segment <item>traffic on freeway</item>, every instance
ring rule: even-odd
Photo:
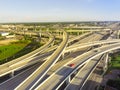
[[[119,35],[118,34],[116,29],[115,31],[111,30],[106,31],[100,30],[93,31],[93,33],[91,29],[90,32],[85,33],[69,39],[69,35],[70,31],[68,32],[64,30],[60,30],[60,32],[59,31],[55,32],[59,35],[60,33],[59,40],[59,44],[56,44],[56,43],[58,39],[56,41],[56,36],[51,33],[46,33],[46,36],[50,37],[49,38],[49,40],[41,47],[21,57],[6,63],[2,65],[0,65],[0,78],[4,78],[4,76],[9,75],[11,75],[11,78],[9,78],[1,83],[0,84],[0,90],[65,90],[82,90],[82,88],[96,67],[103,58],[108,57],[105,55],[110,53],[108,52],[114,51],[120,49],[120,39],[115,35]],[[19,71],[19,73],[14,75],[13,73]],[[104,62],[109,62],[106,58],[107,61]],[[28,34],[27,32],[26,30],[26,34]],[[21,33],[23,32],[18,32]],[[40,32],[35,32],[38,33]],[[45,31],[44,34],[45,36]]]

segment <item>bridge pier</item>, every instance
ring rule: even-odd
[[[64,59],[64,54],[66,53],[62,53],[62,59]]]
[[[108,66],[109,58],[108,53],[106,53],[103,63],[103,74],[105,74],[106,70],[107,72]]]
[[[41,39],[41,31],[40,29],[39,36]]]
[[[30,34],[29,34],[31,38],[32,36],[31,32]]]
[[[50,45],[51,47],[54,46],[54,40],[53,43]]]
[[[41,33],[38,33],[39,39],[40,42],[41,40]]]
[[[66,81],[67,86],[69,84],[71,80],[71,76],[70,75]]]
[[[60,31],[59,33],[58,31],[59,35],[60,37],[61,35]]]
[[[73,51],[69,51],[69,54],[73,53],[71,52]]]
[[[14,71],[13,70],[10,74],[10,77],[14,77]]]
[[[66,45],[69,46],[71,45],[71,42],[70,42]]]
[[[120,35],[120,33],[118,29],[117,35],[117,39],[119,39]]]

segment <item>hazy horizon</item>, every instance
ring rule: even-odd
[[[17,22],[15,23],[24,22],[69,22],[94,21],[120,21],[120,11],[119,13],[120,5],[119,6],[120,2],[119,0],[46,0],[42,1],[38,0],[0,0],[0,23],[4,23]]]

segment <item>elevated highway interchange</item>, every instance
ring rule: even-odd
[[[62,53],[69,52],[73,51],[74,50],[75,52],[77,47],[80,51],[81,49],[82,48],[91,47],[92,46],[99,45],[103,44],[101,45],[105,44],[106,46],[106,41],[102,41],[100,42],[96,42],[90,43],[82,44],[82,42],[76,43],[77,44],[72,44],[72,46],[70,46],[63,51],[58,50],[59,51],[61,52],[61,54],[59,54],[59,58],[62,54]],[[21,89],[22,88],[22,89],[23,90],[25,89],[26,90],[29,88],[25,88],[20,87],[22,86],[22,84],[25,85],[25,87],[27,87],[27,85],[25,84],[23,84],[26,80],[27,82],[27,79],[26,79],[24,80],[23,81],[23,82],[22,81],[19,83],[22,83],[14,87],[13,85],[13,87],[17,90],[21,90]],[[42,89],[37,89],[43,87],[41,85],[41,83],[40,85],[36,85],[40,83],[38,83],[35,84],[35,83],[31,85],[30,86],[29,90],[31,87],[31,89],[35,88],[33,89],[37,88],[35,89],[41,90],[42,90]],[[114,44],[119,42],[119,40],[115,39],[117,40],[110,41],[112,40],[109,41],[108,39],[108,46],[105,47],[108,47],[110,43],[111,46],[114,46]],[[91,36],[91,38],[92,40],[90,41],[94,41],[95,38],[93,39],[94,36],[96,36],[96,40],[100,40],[102,38],[101,35],[102,37],[102,33],[99,38],[97,35],[95,35]],[[42,84],[43,86],[45,82],[48,81],[49,78],[51,77],[55,78],[53,76],[56,74],[54,73],[52,74],[46,79],[44,80],[46,81],[42,81]],[[49,74],[49,72],[54,66],[55,62],[53,65],[50,65],[48,62],[49,66],[44,70],[46,71],[48,69],[49,70],[48,72]],[[94,50],[90,52],[93,52],[91,53],[89,54],[92,55],[93,55],[93,59],[94,58],[96,57],[94,57],[96,54],[95,53],[99,53],[98,52],[94,52]],[[31,76],[29,73],[29,78],[31,78],[35,72],[34,72],[32,74],[31,72]],[[75,66],[79,65],[78,66],[83,66],[83,64],[80,65],[77,63],[75,63]],[[62,69],[58,67],[58,70],[54,71],[56,72]],[[43,78],[47,75],[42,73],[41,75],[43,75]],[[90,40],[90,36],[87,40],[86,38],[85,41],[86,41]],[[66,64],[69,62],[65,62],[67,63],[64,65],[63,63],[63,67],[64,66],[69,64]],[[67,66],[67,67],[64,68],[70,68],[71,71],[72,69],[71,68]],[[0,88],[2,88],[3,83],[2,85],[1,83]],[[55,90],[53,88],[51,89],[47,89],[49,90]],[[82,60],[75,60],[79,62],[80,61]],[[56,53],[53,53],[53,57],[55,54]],[[77,57],[73,59],[74,61]],[[59,83],[55,82],[55,84],[57,84]],[[43,64],[40,66],[43,67],[42,65],[45,65]],[[103,49],[104,52],[106,50]],[[60,58],[54,60],[56,60],[56,61]],[[58,88],[59,86],[59,85],[56,87]],[[84,64],[87,63],[86,61]],[[41,80],[38,80],[38,77],[37,80],[39,81]],[[68,43],[64,44],[67,45],[67,44]],[[82,47],[83,45],[85,47]],[[81,52],[80,56],[82,54]],[[50,59],[49,57],[48,61]],[[6,80],[5,84],[7,82]],[[51,85],[50,85],[51,87],[53,86]],[[47,90],[45,89],[43,89],[43,90]],[[102,50],[100,50],[101,51],[102,53]],[[105,33],[104,35],[106,35]],[[67,42],[66,40],[65,42]],[[91,54],[93,53],[94,53],[94,54]],[[53,60],[52,58],[51,60]],[[36,77],[38,76],[34,76]],[[28,82],[30,82],[29,80]],[[83,55],[84,57],[84,54]],[[33,87],[34,86],[36,87]],[[48,68],[49,67],[49,69]]]

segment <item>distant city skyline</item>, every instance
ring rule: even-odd
[[[120,0],[0,0],[0,22],[37,22],[61,22],[78,21],[119,21],[120,19],[120,14],[119,9],[120,11]]]

